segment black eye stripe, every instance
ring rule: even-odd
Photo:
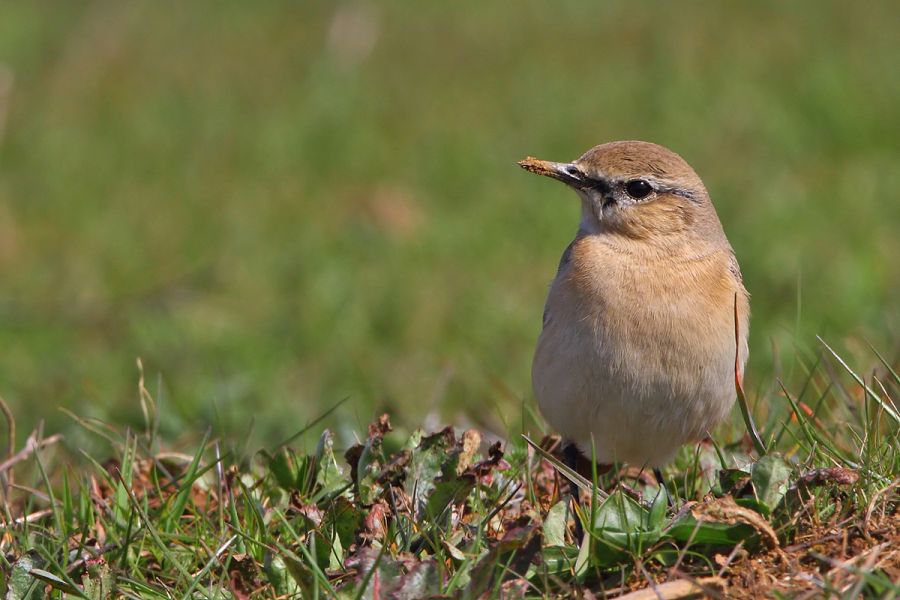
[[[599,192],[603,195],[609,194],[611,191],[611,187],[609,183],[605,180],[601,179],[591,179],[590,188]]]

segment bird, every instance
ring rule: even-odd
[[[573,162],[559,163],[528,157],[518,163],[524,170],[560,181],[575,191],[582,207],[577,233],[562,255],[555,277],[550,285],[532,365],[532,387],[541,414],[575,451],[601,465],[624,463],[654,470],[663,485],[659,468],[670,462],[682,445],[703,440],[731,412],[748,358],[749,299],[737,260],[702,180],[681,156],[663,146],[644,141],[616,141],[595,146]]]

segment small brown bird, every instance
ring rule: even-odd
[[[575,190],[581,201],[581,221],[576,235],[563,254],[546,303],[543,326],[534,357],[532,375],[534,391],[540,410],[551,426],[576,445],[584,456],[603,464],[621,461],[643,467],[656,467],[671,460],[681,445],[704,438],[712,427],[728,415],[736,397],[735,378],[741,379],[748,352],[749,302],[736,258],[701,179],[681,157],[660,145],[640,141],[619,141],[596,146],[572,163],[555,163],[528,157],[519,163],[525,170],[561,181]]]

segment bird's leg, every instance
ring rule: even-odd
[[[569,485],[575,524],[574,535],[576,544],[580,545],[583,539],[584,532],[578,509],[580,505],[580,492],[578,486],[570,480]],[[574,443],[567,443],[563,449],[563,463],[577,473],[581,456],[580,451]]]
[[[653,469],[653,472],[656,478],[661,490],[661,492],[665,493],[667,502],[670,509],[674,504],[671,494],[669,492],[663,476],[661,471],[658,467]]]

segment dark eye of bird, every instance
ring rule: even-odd
[[[645,180],[640,179],[628,181],[625,185],[625,192],[631,197],[635,199],[642,199],[649,195],[653,190],[652,186]]]

